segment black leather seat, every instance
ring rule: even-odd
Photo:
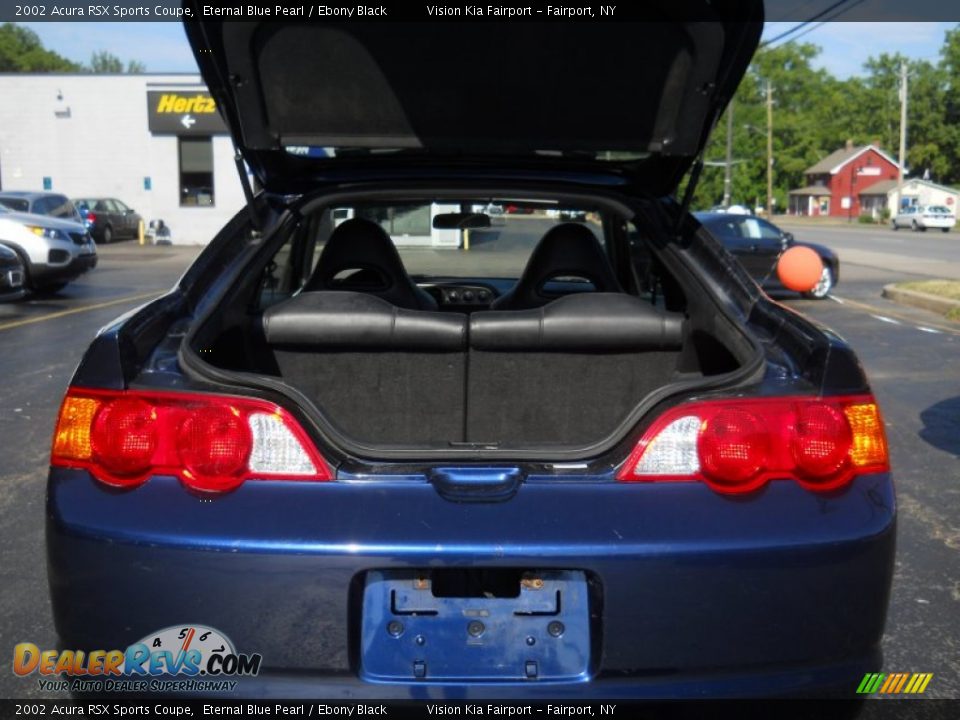
[[[333,231],[322,252],[315,271],[304,287],[304,291],[335,290],[359,292],[379,297],[397,307],[414,310],[437,310],[437,303],[427,292],[417,287],[406,271],[398,252],[387,232],[374,222],[364,219],[356,218],[345,221]],[[346,277],[336,278],[343,272],[350,272]]]
[[[633,296],[621,293],[579,293],[560,298],[540,308],[512,312],[488,311],[472,313],[469,320],[469,345],[471,349],[491,352],[584,353],[639,353],[653,351],[679,351],[683,343],[684,318],[682,314],[663,312]]]
[[[467,317],[461,313],[411,311],[365,293],[328,291],[302,293],[268,308],[263,315],[263,333],[283,380],[310,398],[340,431],[362,443],[407,444],[447,447],[448,441],[463,441],[467,346]]]
[[[533,251],[521,276],[514,288],[496,300],[491,307],[495,310],[523,310],[541,307],[556,299],[558,295],[545,292],[544,285],[554,278],[566,276],[585,278],[592,283],[596,292],[609,293],[623,292],[603,249],[593,233],[584,225],[575,223],[565,223],[554,227],[544,235]]]
[[[684,335],[684,315],[666,313],[627,293],[574,293],[540,307],[523,310],[477,312],[470,315],[467,385],[467,441],[481,443],[498,443],[503,447],[537,444],[587,444],[608,436],[645,397],[671,381]]]

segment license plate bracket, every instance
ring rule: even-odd
[[[506,680],[547,681],[586,679],[590,660],[590,617],[588,584],[584,571],[546,570],[523,572],[517,597],[452,597],[436,595],[430,573],[413,571],[373,571],[366,573],[361,630],[361,674],[365,679],[381,681],[502,681]]]

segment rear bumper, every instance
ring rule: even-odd
[[[627,486],[610,483],[526,483],[509,502],[454,504],[442,499],[428,483],[408,480],[314,484],[251,482],[227,496],[203,503],[169,478],[155,478],[132,492],[103,489],[83,471],[52,469],[48,497],[48,566],[55,621],[64,648],[122,648],[161,628],[184,623],[208,624],[230,636],[239,652],[263,654],[263,672],[240,680],[236,692],[249,697],[437,697],[454,687],[422,681],[387,683],[361,681],[360,630],[364,574],[369,570],[466,566],[579,569],[593,578],[590,673],[579,682],[476,683],[457,687],[463,697],[745,697],[853,692],[865,672],[879,670],[879,652],[893,567],[895,514],[893,487],[886,474],[859,477],[845,493],[819,498],[788,482],[775,482],[751,500],[724,498],[697,484]]]

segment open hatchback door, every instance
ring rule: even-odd
[[[257,22],[187,21],[187,33],[202,73],[248,166],[267,190],[298,191],[322,179],[335,168],[387,169],[399,155],[408,168],[413,155],[430,163],[497,162],[499,166],[584,169],[592,167],[623,176],[635,189],[658,196],[671,192],[702,149],[713,126],[735,90],[757,46],[762,27],[762,0],[667,2],[645,3],[646,22],[501,22],[485,19],[475,22]]]

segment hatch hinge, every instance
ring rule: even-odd
[[[253,228],[257,231],[262,231],[260,220],[256,211],[254,194],[250,183],[250,179],[246,169],[242,154],[235,148],[235,153],[234,157],[236,165],[245,197],[248,211]]]
[[[684,192],[681,202],[680,211],[677,217],[674,230],[677,235],[681,233],[681,228],[690,206],[698,183],[701,172],[704,166],[703,155],[702,152],[697,158],[691,170],[689,180]]]

